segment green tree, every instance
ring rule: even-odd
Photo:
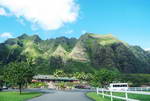
[[[150,85],[150,74],[122,74],[122,78],[121,78],[123,82],[129,82],[131,85],[130,86],[138,87],[144,85]]]
[[[88,78],[85,72],[76,72],[73,74],[73,78],[74,77],[80,80],[86,80]]]
[[[5,71],[4,76],[4,80],[9,83],[13,85],[18,85],[19,87],[20,95],[22,90],[23,85],[24,85],[31,81],[33,76],[35,75],[35,70],[34,72],[33,67],[28,63],[30,62],[14,62],[9,64],[8,63],[7,69]]]
[[[102,69],[98,71],[97,71],[94,76],[93,79],[93,84],[97,85],[98,86],[106,87],[108,84],[114,82],[112,81],[117,81],[115,80],[119,78],[117,78],[119,74],[118,72],[106,69]]]
[[[62,70],[57,69],[53,74],[55,77],[65,77],[66,75],[64,71]]]
[[[64,67],[64,63],[62,57],[58,56],[51,56],[49,62],[50,67],[58,69],[62,69]]]
[[[3,76],[0,76],[0,89],[3,85]]]

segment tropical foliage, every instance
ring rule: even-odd
[[[35,74],[35,73],[32,66],[26,62],[14,62],[9,64],[8,63],[7,68],[4,73],[4,81],[12,85],[18,85],[20,90],[20,94],[21,94],[21,90],[23,86],[24,85],[30,82],[31,82],[32,78]]]
[[[119,81],[120,77],[119,79],[119,72],[114,71],[110,70],[103,68],[105,69],[102,69],[98,71],[97,70],[93,76],[93,78],[92,78],[90,83],[91,83],[92,86],[101,87],[105,87],[109,85],[111,83],[117,81]]]
[[[1,71],[0,74],[2,74],[2,72],[6,64],[17,61],[24,61],[29,58],[33,58],[34,62],[34,65],[40,74],[51,74],[57,69],[61,69],[67,72],[93,72],[94,70],[98,70],[104,67],[105,67],[111,70],[115,68],[121,72],[128,73],[149,73],[150,71],[150,56],[149,52],[145,51],[141,48],[137,46],[131,46],[126,43],[119,40],[112,35],[111,34],[105,35],[99,35],[90,33],[86,33],[86,34],[81,36],[79,39],[71,38],[61,37],[54,39],[43,40],[38,36],[37,35],[29,36],[25,34],[16,38],[9,39],[5,41],[6,42],[0,44],[0,67]]]

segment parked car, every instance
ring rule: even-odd
[[[8,87],[7,86],[3,86],[2,89],[8,89]]]
[[[82,89],[90,89],[91,87],[90,86],[82,85],[79,85],[75,86],[75,88]]]
[[[0,91],[2,91],[2,88],[0,88]]]

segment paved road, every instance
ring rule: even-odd
[[[93,101],[91,100],[85,96],[85,92],[78,92],[74,91],[76,92],[73,92],[69,91],[71,92],[63,91],[54,91],[56,92],[51,92],[47,93],[42,96],[35,98],[34,98],[30,100],[27,101]]]

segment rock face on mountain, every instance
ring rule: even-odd
[[[87,34],[82,35],[79,39],[73,38],[60,37],[55,39],[51,39],[43,40],[38,36],[37,35],[29,36],[25,34],[22,35],[17,38],[9,39],[3,43],[0,44],[0,61],[4,64],[14,61],[19,61],[24,60],[27,58],[33,58],[35,62],[35,65],[39,71],[39,73],[50,73],[56,69],[63,69],[68,72],[83,71],[90,72],[94,70],[97,70],[101,68],[115,69],[125,73],[150,73],[150,52],[144,50],[138,46],[132,46],[118,39],[112,35],[111,34],[103,35],[89,33],[85,33]]]

